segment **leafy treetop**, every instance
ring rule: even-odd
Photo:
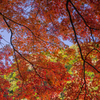
[[[0,35],[0,46],[1,44],[0,53],[0,99],[3,100],[16,100],[20,99],[37,100],[75,100],[80,99],[78,100],[83,100],[100,99],[100,80],[99,76],[100,72],[100,42],[100,34],[99,36],[100,28],[100,0],[16,0],[0,0],[0,29],[8,30],[6,31],[11,34],[10,41],[9,45],[3,46],[2,40],[6,41],[3,37],[2,32]],[[64,40],[68,40],[74,44],[74,46],[69,48],[68,46],[61,41],[61,37]],[[14,90],[12,89],[13,85],[16,87]]]

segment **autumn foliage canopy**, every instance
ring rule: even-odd
[[[0,30],[7,31],[6,33],[2,32],[0,34],[0,100],[100,100],[100,0],[0,0]],[[69,47],[67,43],[63,42],[67,40],[73,43],[73,45]],[[5,39],[4,36],[10,34],[10,42]],[[7,43],[6,45],[1,41],[5,41]]]

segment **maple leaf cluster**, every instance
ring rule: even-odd
[[[0,35],[0,100],[99,100],[100,98],[100,39],[100,1],[98,0],[0,0],[0,29],[6,30],[10,35],[10,44],[4,37],[5,33],[1,32]],[[67,44],[62,41],[62,39],[66,41],[67,40],[73,43],[73,45],[69,47]],[[2,42],[4,41],[7,43],[6,45]]]

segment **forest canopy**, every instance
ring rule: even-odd
[[[0,0],[0,29],[8,33],[1,32],[0,35],[0,100],[99,100],[100,98],[100,39],[100,1],[98,0]],[[10,43],[5,39],[4,34],[10,34]],[[74,44],[69,47],[64,41],[68,41],[67,40]],[[5,46],[2,40],[8,43]]]

